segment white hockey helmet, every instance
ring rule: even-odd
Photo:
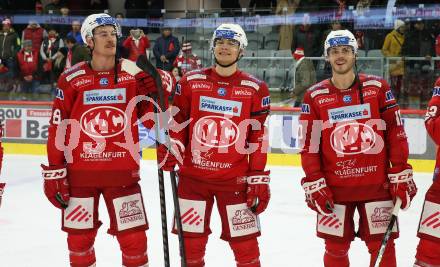
[[[100,26],[109,25],[114,26],[116,30],[118,38],[122,36],[121,29],[120,25],[119,24],[116,19],[105,13],[100,13],[96,14],[93,14],[88,16],[84,21],[81,27],[81,36],[84,43],[87,44],[87,37],[92,37],[93,35],[93,30],[98,27]]]
[[[335,31],[331,31],[327,36],[324,45],[324,56],[327,57],[328,55],[328,50],[333,47],[340,46],[350,46],[353,48],[354,54],[357,54],[358,48],[357,40],[356,39],[352,33],[348,30],[337,30]]]
[[[247,47],[248,43],[247,39],[246,34],[240,25],[236,24],[221,24],[214,32],[212,37],[210,47],[211,45],[211,51],[214,47],[216,38],[217,39],[231,39],[235,40],[239,42],[240,48],[244,50]]]

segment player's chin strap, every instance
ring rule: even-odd
[[[243,56],[243,54],[239,54],[241,55],[237,56],[237,59],[231,63],[229,64],[225,64],[227,65],[219,63],[216,57],[215,58],[215,54],[214,57],[215,63],[224,68],[230,67],[231,66],[239,61]]]

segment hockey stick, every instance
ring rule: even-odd
[[[173,197],[173,201],[175,210],[175,219],[177,223],[177,229],[179,241],[179,246],[181,258],[181,266],[186,267],[186,255],[184,246],[182,222],[181,219],[180,207],[177,194],[177,188],[176,175],[175,171],[171,171],[170,173]],[[155,68],[144,54],[138,57],[136,64],[139,68],[153,77],[158,89],[159,106],[161,110],[162,115],[165,110],[165,96],[162,87],[162,83],[160,75],[156,68]],[[158,167],[159,182],[161,206],[162,224],[162,229],[164,248],[165,263],[167,263],[169,267],[169,252],[167,228],[166,205],[165,201],[164,178],[163,170]],[[165,127],[165,142],[167,147],[171,150],[171,143],[168,131]],[[159,144],[158,139],[160,134],[159,131],[159,127],[155,126],[156,136],[156,147]],[[154,104],[154,111],[157,117],[158,115],[157,108]],[[157,118],[155,122],[160,122]],[[162,121],[165,121],[162,117]]]
[[[387,244],[390,237],[396,221],[397,219],[398,213],[400,209],[402,202],[400,198],[397,198],[393,209],[391,218],[381,243],[380,249],[376,258],[373,266],[375,267],[379,267],[380,264]]]

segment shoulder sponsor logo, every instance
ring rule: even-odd
[[[89,76],[80,77],[75,79],[71,82],[71,85],[76,87],[79,88],[80,88],[93,84],[94,79],[93,75],[89,75]]]
[[[191,75],[187,77],[187,81],[190,81],[196,79],[202,79],[206,80],[207,76],[206,78],[206,75],[202,74],[195,74]]]
[[[364,89],[362,90],[363,96],[364,98],[375,97],[377,95],[377,91],[375,89],[371,88],[366,88],[368,89]]]
[[[118,83],[121,83],[133,81],[136,79],[131,75],[127,74],[123,74],[119,76],[118,79]]]
[[[301,109],[301,113],[304,114],[310,114],[310,108],[309,104],[302,104]]]
[[[333,95],[321,96],[317,98],[316,99],[317,103],[322,106],[332,104],[337,102],[337,97],[334,93]]]
[[[327,87],[326,89],[322,89],[316,90],[311,93],[311,98],[313,98],[317,96],[318,95],[323,94],[327,94],[329,93],[329,89]]]
[[[433,90],[433,96],[440,96],[440,87],[434,87]]]
[[[262,100],[262,107],[267,107],[269,106],[271,102],[270,100],[270,96],[265,96],[267,97],[263,97]]]
[[[97,89],[89,91],[85,91],[83,97],[83,102],[85,105],[102,104],[126,103],[126,89],[124,88],[119,88],[117,89]]]
[[[236,116],[240,116],[241,113],[242,103],[237,101],[228,100],[209,97],[205,96],[201,96],[200,99],[199,110],[203,111],[220,114]]]
[[[189,87],[190,85],[191,90],[196,91],[210,91],[212,89],[213,85],[211,82],[199,81],[192,81],[194,82],[189,82]]]
[[[368,102],[367,104],[348,106],[338,108],[330,109],[328,110],[328,114],[330,123],[335,123],[339,122],[357,120],[362,119],[371,118],[370,105]]]
[[[56,98],[61,99],[59,100],[64,100],[64,94],[62,89],[58,88],[56,88]]]
[[[385,101],[388,102],[394,100],[395,100],[395,99],[391,90],[387,90],[389,91],[386,91],[385,96]]]
[[[376,80],[369,80],[362,83],[364,84],[362,84],[364,87],[369,86],[373,86],[382,87],[382,83],[380,81]]]
[[[256,82],[248,80],[242,80],[241,83],[241,85],[253,87],[254,89],[259,90],[260,87]]]
[[[79,70],[71,74],[66,77],[66,81],[68,81],[68,82],[72,80],[74,78],[80,75],[82,75],[86,73],[85,70]]]
[[[246,88],[234,88],[232,94],[233,97],[251,97],[252,95],[252,91],[250,89]]]

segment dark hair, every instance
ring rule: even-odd
[[[66,42],[69,42],[75,44],[77,43],[76,39],[72,36],[67,36],[65,39]]]

